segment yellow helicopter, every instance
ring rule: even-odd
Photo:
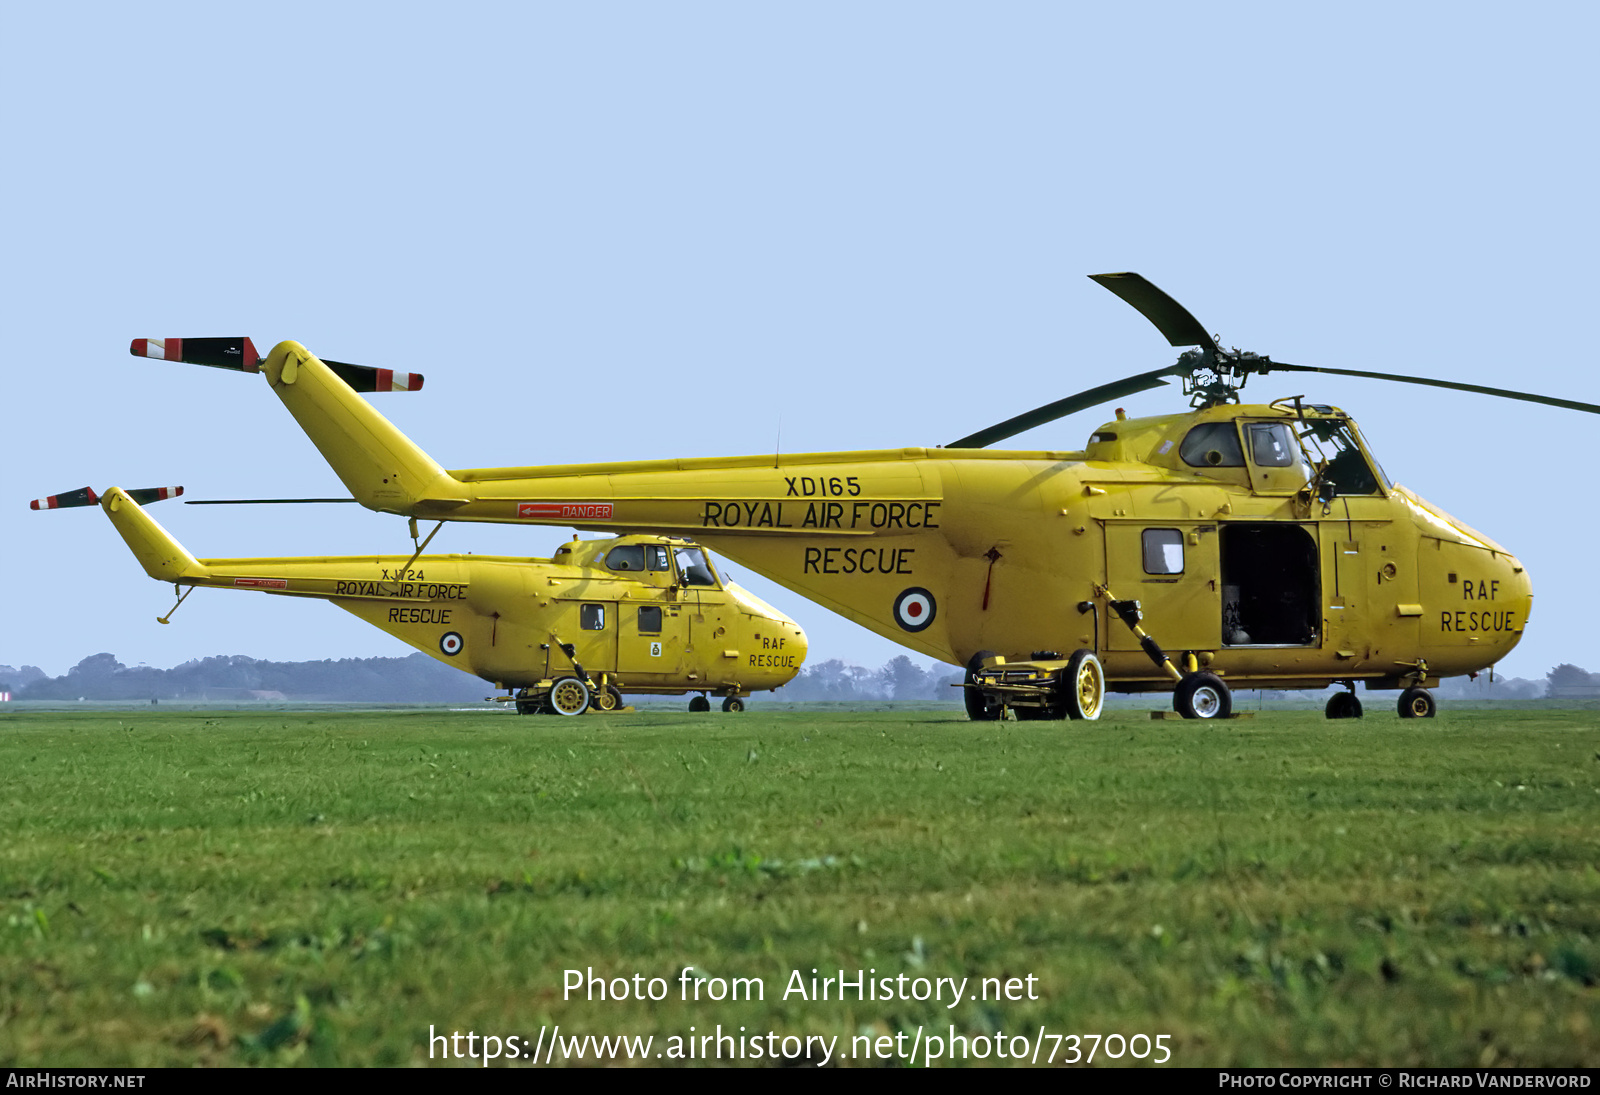
[[[1489,394],[1600,413],[1595,405],[1426,378],[1286,364],[1221,346],[1179,303],[1137,273],[1091,275],[1150,320],[1173,346],[1193,346],[1172,365],[1097,386],[937,448],[445,470],[363,400],[345,380],[369,385],[378,371],[362,366],[329,367],[297,342],[281,342],[262,360],[246,339],[212,340],[203,352],[166,354],[176,360],[260,372],[357,500],[372,510],[440,520],[546,524],[684,535],[912,650],[967,668],[964,697],[971,718],[1097,718],[1107,692],[1173,691],[1175,709],[1185,718],[1227,718],[1233,687],[1313,689],[1342,683],[1325,710],[1330,719],[1362,716],[1354,683],[1398,691],[1401,717],[1432,717],[1437,679],[1489,669],[1518,643],[1532,607],[1529,577],[1514,555],[1387,478],[1345,411],[1298,397],[1241,406],[1238,393],[1252,374],[1276,371],[1369,377]],[[1106,422],[1079,451],[991,451],[986,446],[1068,414],[1166,383],[1180,377],[1191,411]]]
[[[750,692],[775,689],[794,679],[806,655],[806,637],[793,621],[737,585],[721,580],[705,550],[687,539],[642,534],[566,543],[549,559],[423,553],[390,556],[194,559],[142,506],[184,493],[181,487],[96,491],[86,488],[31,502],[34,510],[100,505],[149,576],[184,588],[179,605],[197,585],[326,600],[441,661],[506,689],[519,714],[551,713],[568,716],[619,709],[623,692],[664,695],[693,694],[690,711],[709,711],[708,693],[721,694],[723,711],[739,712]]]

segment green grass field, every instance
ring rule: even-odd
[[[1126,710],[1095,724],[971,724],[953,710],[753,709],[742,716],[652,712],[571,720],[446,711],[13,711],[1,716],[0,1065],[427,1064],[429,1030],[539,1038],[540,1033],[653,1036],[671,1060],[669,1037],[713,1032],[839,1037],[831,1059],[860,1067],[851,1050],[903,1032],[984,1038],[1025,1036],[1061,1064],[1075,1035],[1165,1035],[1172,1065],[1381,1064],[1600,1064],[1600,713],[1565,711],[1449,711],[1431,721],[1402,722],[1376,701],[1363,722],[1327,722],[1316,712],[1276,711],[1218,726],[1156,721]],[[934,978],[1036,978],[1033,1000],[783,999],[792,971],[835,973]],[[665,1001],[563,999],[564,970],[592,968],[603,977],[662,978]],[[706,977],[760,979],[762,1001],[681,1001],[683,967]]]

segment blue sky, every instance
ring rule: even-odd
[[[160,667],[219,652],[285,660],[402,653],[408,648],[327,605],[201,591],[163,628],[170,591],[145,577],[100,513],[28,513],[28,499],[76,487],[184,485],[197,497],[336,495],[341,487],[259,378],[131,359],[130,338],[250,334],[262,348],[290,337],[329,357],[427,374],[424,393],[382,397],[382,410],[448,467],[771,451],[780,434],[784,452],[942,443],[1038,403],[1173,359],[1154,329],[1084,274],[1136,269],[1183,301],[1224,342],[1304,364],[1421,374],[1600,402],[1588,321],[1595,295],[1593,6],[1382,5],[750,4],[8,6],[0,17],[7,40],[4,298],[11,346],[0,470],[0,548],[10,591],[0,664],[35,663],[54,675],[97,650]],[[1505,672],[1537,677],[1562,660],[1600,668],[1590,625],[1592,416],[1349,378],[1269,377],[1250,386],[1263,399],[1302,393],[1353,412],[1391,476],[1518,553],[1535,581],[1533,622]],[[154,514],[198,556],[405,551],[404,522],[347,507],[227,509],[163,503]],[[812,654],[878,665],[901,649],[733,566],[736,577],[797,618],[812,636]],[[452,526],[432,549],[548,555],[561,531]],[[1110,407],[1040,428],[1018,443],[1078,448]],[[1131,415],[1178,408],[1171,389],[1124,400]]]

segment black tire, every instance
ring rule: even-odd
[[[1362,718],[1364,713],[1361,702],[1355,694],[1350,692],[1337,692],[1329,700],[1325,708],[1325,717],[1330,719]]]
[[[1003,717],[1004,709],[1003,704],[990,702],[979,690],[966,686],[963,690],[964,705],[971,721],[998,721]],[[981,668],[985,659],[995,657],[997,652],[985,650],[977,653],[968,661],[966,672],[966,684],[970,685],[973,681],[977,670]]]
[[[745,711],[745,704],[742,698],[734,696],[729,696],[724,699],[722,703],[722,710],[726,713],[738,713]]]
[[[1011,708],[1018,721],[1039,721],[1053,719],[1059,717],[1047,708],[1031,706],[1016,706]]]
[[[1095,653],[1087,648],[1074,651],[1060,677],[1060,705],[1068,719],[1093,721],[1100,717],[1106,693],[1106,680],[1103,667]]]
[[[1397,704],[1398,712],[1401,718],[1434,718],[1436,713],[1436,702],[1428,690],[1419,686],[1412,686],[1402,691]]]
[[[615,686],[608,686],[594,693],[592,704],[595,709],[604,712],[610,712],[620,709],[623,705],[621,693]]]
[[[688,709],[691,713],[702,713],[709,712],[710,708],[709,701],[703,694],[692,697],[689,702]]]
[[[1215,720],[1228,718],[1231,714],[1231,694],[1226,684],[1216,674],[1202,671],[1186,675],[1179,684],[1174,694],[1174,709],[1185,719]]]
[[[571,717],[583,714],[588,710],[592,699],[592,694],[588,685],[578,678],[569,676],[556,680],[552,686],[546,701],[547,710],[559,715]]]

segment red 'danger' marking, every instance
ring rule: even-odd
[[[233,583],[236,587],[270,589],[286,589],[289,582],[285,579],[257,578],[236,578]]]
[[[613,504],[609,502],[550,502],[546,503],[519,503],[517,517],[527,519],[550,518],[560,518],[582,520],[611,520],[613,516]]]

